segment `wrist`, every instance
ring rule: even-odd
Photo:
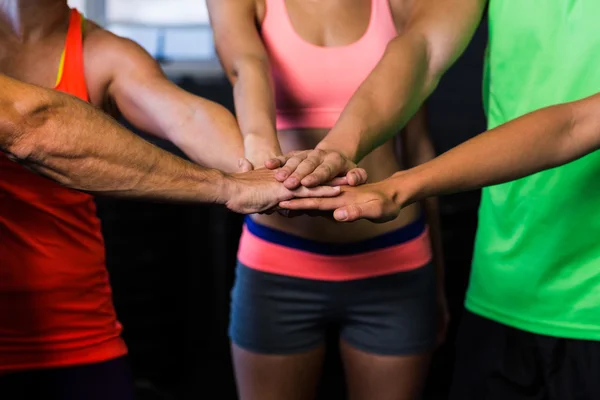
[[[385,188],[385,192],[393,201],[398,207],[403,208],[421,199],[420,195],[421,191],[420,183],[413,173],[409,170],[405,171],[401,171],[396,173],[389,178],[383,181],[386,185]]]
[[[360,160],[358,154],[358,148],[357,143],[349,138],[345,138],[344,140],[338,140],[334,131],[332,130],[315,148],[315,149],[324,151],[328,152],[333,151],[337,152],[341,154],[347,159],[357,164]]]
[[[228,174],[217,170],[214,171],[219,175],[215,179],[215,185],[214,189],[215,197],[214,202],[217,204],[225,205],[234,197],[238,187],[236,180],[232,174]]]
[[[257,133],[253,132],[244,133],[243,137],[244,145],[246,146],[250,145],[254,147],[258,146],[266,148],[279,148],[279,144],[276,132],[272,130],[268,130],[261,133]]]
[[[244,155],[253,163],[257,162],[261,163],[267,161],[267,159],[280,156],[282,154],[280,146],[276,136],[271,137],[271,135],[248,134],[244,136]]]

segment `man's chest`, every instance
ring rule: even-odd
[[[7,43],[0,41],[0,73],[20,81],[52,89],[56,88],[60,80],[67,79],[84,78],[90,100],[95,106],[104,107],[107,84],[104,80],[100,69],[92,65],[93,54],[91,50],[84,47],[81,55],[72,55],[73,49],[66,50],[64,38],[60,40],[49,39],[36,44],[16,43]],[[67,55],[67,51],[72,52]]]
[[[9,42],[0,42],[0,73],[21,81],[49,88],[55,88],[59,74],[64,44],[56,40],[49,40],[46,42],[33,44]]]

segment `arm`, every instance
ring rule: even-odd
[[[297,196],[339,194],[339,189],[326,187],[312,192],[288,191],[272,177],[272,172],[264,169],[243,174],[227,175],[215,170],[204,169],[161,150],[128,131],[106,114],[70,95],[16,81],[0,75],[0,149],[12,159],[31,169],[68,187],[96,194],[135,198],[141,197],[155,200],[225,204],[234,211],[246,213],[256,212],[272,208],[280,200]]]
[[[312,154],[299,156],[310,159],[303,163],[290,159],[278,179],[282,180],[295,178],[294,182],[300,182],[306,186],[313,186],[326,181],[337,175],[346,173],[351,163],[357,163],[366,155],[389,139],[402,128],[436,87],[441,77],[464,51],[480,21],[486,4],[486,0],[415,0],[406,12],[407,18],[402,32],[389,43],[381,60],[349,101],[336,124]],[[338,153],[337,162],[332,158],[328,160],[326,156],[334,152]],[[285,182],[287,187],[294,187],[292,183]]]
[[[335,210],[334,217],[342,221],[351,221],[361,218],[383,221],[395,218],[400,208],[430,196],[460,192],[511,181],[534,173],[566,164],[600,148],[600,93],[585,99],[545,108],[531,113],[482,134],[456,147],[431,161],[409,170],[400,172],[381,182],[356,188],[349,188],[335,201],[295,201],[281,203],[284,208]]]
[[[275,127],[275,102],[268,56],[257,28],[256,7],[255,0],[208,0],[207,3],[218,54],[225,71],[233,87],[236,113],[244,140],[246,156],[255,167],[262,167],[267,159],[281,155],[281,151]]]
[[[187,92],[168,80],[159,65],[147,52],[134,42],[114,35],[102,29],[96,28],[90,32],[86,38],[86,47],[90,61],[86,67],[94,78],[93,82],[99,82],[106,86],[106,90],[97,90],[96,93],[106,93],[105,99],[93,99],[96,104],[100,103],[106,106],[114,104],[125,118],[135,126],[143,131],[172,142],[178,147],[193,161],[198,164],[231,172],[238,171],[238,162],[243,156],[243,144],[236,121],[232,114],[222,106]]]

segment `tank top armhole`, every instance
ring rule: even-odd
[[[61,55],[58,72],[55,84],[55,88],[58,88],[62,80],[64,70],[65,56],[66,50],[64,47]]]

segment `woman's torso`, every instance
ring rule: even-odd
[[[314,1],[292,0],[256,0],[257,20],[263,29],[262,35],[271,57],[277,96],[278,112],[285,112],[282,107],[294,107],[293,99],[288,101],[283,85],[288,90],[303,90],[293,82],[282,81],[282,73],[276,68],[286,69],[285,63],[292,57],[288,54],[282,54],[283,63],[277,60],[277,54],[288,49],[270,41],[270,37],[278,37],[276,32],[266,32],[266,18],[276,18],[266,9],[270,6],[276,9],[281,5],[273,2],[281,2],[284,12],[280,7],[277,21],[274,25],[285,31],[292,42],[291,51],[299,47],[310,60],[303,60],[299,62],[309,62],[314,71],[311,75],[320,80],[326,85],[335,87],[335,81],[339,82],[339,90],[352,91],[358,89],[359,81],[349,87],[343,82],[345,69],[352,65],[363,65],[363,70],[357,73],[365,78],[382,56],[389,40],[402,29],[403,13],[403,1],[373,0],[330,0]],[[395,220],[384,224],[374,224],[367,221],[360,221],[349,224],[339,224],[323,218],[300,217],[289,219],[276,214],[270,215],[254,215],[252,219],[264,225],[309,239],[338,243],[358,241],[397,229],[415,220],[420,212],[418,205],[406,207]],[[393,138],[362,159],[359,165],[367,171],[370,183],[383,180],[404,167],[396,155]],[[283,153],[295,150],[313,149],[328,133],[328,128],[286,128],[277,131]],[[396,32],[382,32],[381,25],[388,23]]]

